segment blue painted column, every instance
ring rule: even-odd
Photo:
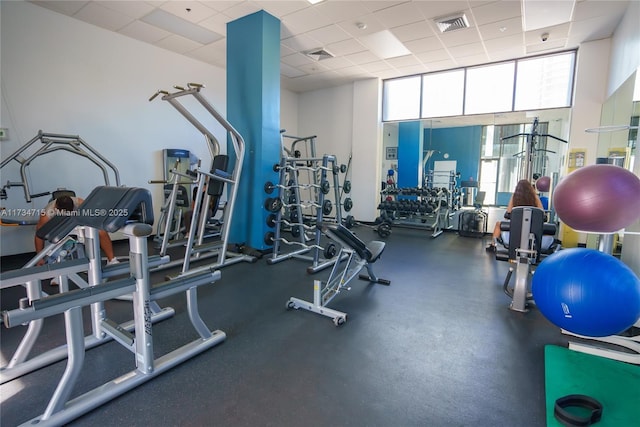
[[[421,186],[423,169],[422,167],[423,147],[423,131],[421,121],[411,121],[409,122],[400,122],[398,132],[398,172],[397,183],[398,187],[416,187]]]
[[[230,233],[229,241],[233,243],[243,243],[253,248],[262,250],[269,248],[264,241],[264,235],[271,230],[266,224],[267,212],[264,207],[266,196],[263,188],[265,181],[278,182],[278,176],[272,166],[280,161],[280,21],[263,10],[227,23],[227,119],[245,139],[246,151]],[[228,152],[233,159],[233,152],[228,141]]]

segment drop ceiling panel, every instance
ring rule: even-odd
[[[393,28],[391,30],[399,40],[406,44],[407,41],[409,41],[426,38],[434,35],[434,34],[429,24],[425,20],[421,20],[414,23]]]
[[[465,57],[475,55],[479,53],[484,53],[484,49],[482,43],[478,42],[476,43],[466,44],[447,48],[451,56],[455,58],[460,57]]]
[[[474,7],[473,8],[473,15],[478,26],[480,26],[488,24],[511,19],[516,18],[520,20],[520,30],[522,30],[521,11],[521,3],[518,1],[498,1]]]
[[[414,53],[418,53],[427,52],[435,50],[443,49],[443,45],[439,38],[434,36],[416,40],[405,42],[404,43],[405,46]]]
[[[343,41],[331,44],[327,46],[328,50],[336,55],[343,56],[366,50],[364,46],[355,39],[349,39]]]
[[[515,18],[499,21],[479,26],[478,29],[482,38],[486,40],[508,36],[522,33],[522,24],[521,17],[517,17]]]
[[[145,42],[152,44],[171,35],[171,33],[138,20],[136,20],[127,25],[123,28],[119,30],[119,33]]]
[[[294,34],[298,34],[324,27],[333,23],[331,19],[319,13],[313,7],[309,7],[297,11],[283,17],[283,22],[286,23],[288,28],[294,32]]]
[[[198,23],[208,18],[217,13],[217,11],[206,6],[202,2],[194,1],[168,1],[161,6],[161,9],[193,23]]]
[[[442,34],[438,36],[442,42],[446,47],[453,47],[473,43],[480,43],[480,37],[476,28],[467,28],[453,31]]]
[[[131,23],[134,19],[124,14],[104,7],[99,5],[94,2],[91,2],[81,9],[74,15],[76,18],[109,30],[116,31]]]
[[[250,2],[237,2],[237,3],[228,8],[224,9],[222,12],[224,15],[229,16],[233,20],[243,17],[256,12],[261,9],[258,5]]]
[[[153,6],[145,2],[139,1],[97,1],[96,3],[101,6],[118,12],[135,19],[138,19],[147,14],[151,12],[154,8]]]
[[[392,28],[421,21],[423,20],[422,14],[413,2],[407,2],[374,12],[374,16],[384,25],[388,28]]]
[[[70,16],[74,15],[76,13],[89,2],[87,1],[56,1],[47,0],[43,1],[33,1],[33,3],[51,10]]]
[[[310,37],[318,41],[322,45],[326,45],[337,42],[345,40],[350,38],[350,35],[348,34],[337,25],[331,23],[331,25],[313,30],[305,34],[305,35]]]
[[[469,9],[469,3],[465,1],[444,1],[420,1],[415,3],[426,19],[431,19],[439,17],[451,15],[455,13]]]
[[[202,44],[196,42],[181,36],[177,35],[172,35],[157,42],[156,45],[163,48],[179,53],[185,53],[193,50],[198,48],[202,46]]]

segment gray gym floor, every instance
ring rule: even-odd
[[[307,261],[292,260],[268,266],[266,257],[254,264],[242,263],[223,268],[221,281],[199,289],[200,312],[210,328],[225,330],[228,340],[69,424],[76,426],[499,426],[545,426],[544,351],[545,344],[566,345],[566,339],[535,308],[526,314],[509,311],[509,299],[501,290],[509,264],[497,261],[484,251],[486,241],[446,232],[433,240],[428,231],[394,228],[381,259],[373,265],[377,276],[392,280],[390,287],[353,280],[350,291],[339,294],[329,306],[348,313],[348,322],[336,328],[330,319],[304,310],[286,310],[285,303],[291,295],[312,301],[312,280],[327,278],[329,270],[313,275],[306,274]],[[66,364],[60,362],[1,386],[1,426],[11,427],[42,414]],[[134,369],[133,355],[113,341],[86,352],[84,373],[75,390],[79,394]],[[154,343],[158,356],[197,337],[186,316],[183,294],[159,301],[161,305],[175,307],[177,315],[154,326]],[[47,319],[44,334],[34,352],[65,341],[61,315]],[[25,328],[2,328],[1,339],[3,365],[12,353]],[[108,301],[108,316],[119,322],[131,319],[130,302]],[[15,308],[19,294],[14,290],[2,291],[2,309]],[[370,228],[360,226],[353,229],[364,241],[379,239]],[[3,269],[9,268],[17,259],[3,259]],[[128,248],[118,241],[117,252],[125,255]]]

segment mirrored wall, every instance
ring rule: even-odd
[[[570,108],[517,112],[430,119],[421,121],[423,131],[422,154],[416,151],[414,155],[422,160],[422,181],[416,180],[415,186],[427,185],[429,172],[447,176],[452,169],[456,172],[459,186],[463,190],[468,187],[484,193],[484,206],[506,206],[518,180],[525,175],[529,163],[533,177],[546,176],[557,179],[568,152],[568,141],[570,118]],[[402,125],[397,122],[386,122],[384,126],[382,165],[381,176],[389,178],[390,172],[396,183],[403,172],[398,157],[399,129]],[[465,197],[463,205],[473,205],[473,198]],[[399,150],[406,156],[406,151]]]

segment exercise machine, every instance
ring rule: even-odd
[[[328,238],[340,245],[340,249],[336,257],[336,261],[326,282],[314,279],[314,301],[310,302],[291,296],[286,305],[288,309],[304,309],[332,318],[336,326],[344,324],[347,318],[347,313],[332,309],[326,306],[343,290],[349,290],[349,284],[364,267],[368,274],[358,275],[359,279],[378,284],[390,285],[390,280],[381,279],[376,276],[371,265],[378,260],[384,251],[385,243],[380,241],[373,241],[366,244],[342,224],[328,223],[323,223],[318,226]]]
[[[238,183],[241,175],[245,150],[245,143],[243,138],[231,124],[211,105],[201,93],[204,85],[196,83],[188,83],[186,88],[178,85],[174,86],[177,91],[171,93],[165,90],[158,90],[148,101],[152,101],[161,94],[161,100],[168,102],[173,107],[203,135],[212,160],[210,169],[206,170],[198,166],[191,177],[200,190],[206,187],[207,191],[198,191],[197,196],[193,201],[193,214],[186,244],[185,254],[180,275],[208,270],[211,266],[192,268],[190,262],[216,256],[217,260],[212,268],[216,268],[243,261],[255,263],[256,257],[228,251],[229,233],[238,191]],[[227,136],[235,156],[233,168],[229,171],[229,156],[220,153],[220,145],[213,132],[192,114],[180,100],[184,97],[193,97],[215,121],[227,131]],[[208,216],[202,212],[211,204],[216,210],[222,196],[225,184],[229,185],[228,197],[222,219],[219,240],[211,243],[204,243]],[[189,178],[190,177],[173,169],[173,174]],[[166,267],[175,266],[173,262]]]
[[[543,253],[547,254],[557,249],[553,244],[555,235],[557,230],[555,224],[545,223],[545,212],[541,209],[533,207],[517,207],[512,209],[510,221],[501,221],[500,225],[501,231],[508,234],[503,235],[502,240],[507,249],[496,250],[496,260],[506,261],[517,266],[510,266],[503,285],[503,290],[512,300],[509,308],[515,311],[524,312],[528,311],[527,305],[531,300],[531,280],[534,268],[540,261]],[[509,287],[511,278],[515,269],[516,275],[515,283],[513,288]]]
[[[38,193],[32,193],[27,176],[28,167],[37,158],[58,151],[65,151],[89,160],[100,169],[104,178],[105,185],[113,185],[120,186],[120,178],[118,169],[108,160],[77,135],[71,135],[51,133],[46,133],[40,130],[36,136],[0,163],[0,169],[14,161],[20,164],[19,173],[20,181],[8,181],[0,191],[0,199],[7,199],[8,195],[7,190],[13,187],[22,187],[27,204],[34,198],[50,195],[50,192]],[[36,149],[37,142],[42,144]]]
[[[69,290],[69,281],[76,281],[81,262],[64,262],[51,267],[46,266],[32,267],[0,274],[1,287],[16,286],[55,275],[60,279],[60,295],[40,297],[34,295],[24,300],[19,308],[2,312],[4,326],[12,327],[58,314],[64,314],[66,338],[67,366],[44,412],[24,425],[60,426],[82,415],[224,341],[227,337],[223,331],[209,329],[199,315],[197,303],[197,287],[215,282],[220,278],[220,271],[214,270],[192,274],[151,286],[147,254],[147,239],[152,233],[153,213],[151,195],[147,190],[139,188],[97,187],[85,200],[80,208],[90,212],[105,210],[106,215],[93,216],[87,215],[55,217],[39,230],[42,237],[55,242],[63,240],[77,225],[87,227],[90,235],[97,237],[98,229],[110,232],[120,231],[128,237],[130,250],[130,276],[125,278],[85,289]],[[134,354],[135,369],[77,397],[71,397],[84,363],[85,351],[82,312],[83,306],[99,307],[104,301],[133,292],[134,333],[125,330],[105,317],[97,325],[102,333],[109,336]],[[154,354],[153,326],[149,319],[149,305],[157,300],[181,292],[186,293],[188,317],[198,336],[196,339],[159,357]],[[98,245],[96,237],[92,246],[94,251]],[[128,215],[118,214],[127,211]]]

